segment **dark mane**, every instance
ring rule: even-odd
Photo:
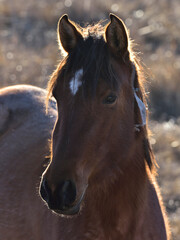
[[[116,88],[117,84],[117,80],[115,74],[109,61],[109,55],[107,47],[107,44],[104,39],[103,36],[99,38],[95,38],[95,37],[90,35],[89,37],[82,42],[80,42],[74,51],[67,56],[62,62],[58,68],[58,73],[57,71],[53,74],[48,87],[48,92],[49,92],[48,96],[50,96],[54,87],[60,76],[66,78],[67,74],[72,73],[72,77],[75,73],[75,72],[81,68],[83,69],[83,80],[82,78],[84,96],[86,96],[90,89],[91,96],[95,94],[99,79],[104,79],[111,88]]]
[[[57,82],[62,80],[61,79],[63,76],[65,80],[67,75],[70,71],[74,77],[75,72],[81,68],[83,68],[83,76],[82,83],[84,96],[87,96],[89,89],[91,95],[95,95],[99,79],[104,79],[107,83],[112,89],[116,89],[118,85],[117,83],[118,81],[109,60],[109,53],[106,41],[102,33],[102,29],[103,27],[99,24],[93,26],[89,26],[85,29],[79,29],[84,32],[84,40],[80,41],[72,52],[63,59],[53,74],[48,84],[48,89],[47,103],[52,94]],[[144,85],[144,79],[143,69],[138,58],[137,59],[136,54],[132,49],[132,42],[128,41],[130,42],[129,50],[130,58],[136,69],[136,76],[134,82],[134,89],[139,88],[139,95],[142,100],[146,106],[146,97]],[[152,170],[154,165],[155,165],[155,161],[148,137],[148,129],[147,125],[143,128],[144,136],[144,153],[145,159],[150,169]],[[139,122],[140,117],[138,108],[135,103],[135,121]]]

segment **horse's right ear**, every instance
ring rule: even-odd
[[[57,31],[58,39],[60,46],[62,46],[65,51],[69,53],[77,44],[78,41],[83,38],[81,34],[77,29],[73,23],[68,19],[68,15],[64,15],[59,19]]]

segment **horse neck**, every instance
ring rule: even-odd
[[[147,193],[147,188],[148,179],[146,169],[146,165],[144,159],[144,154],[143,147],[138,147],[144,145],[137,143],[134,147],[133,154],[127,159],[128,165],[121,171],[117,170],[116,175],[117,175],[113,182],[110,178],[105,180],[101,187],[94,185],[92,189],[89,190],[90,194],[88,195],[87,200],[90,204],[90,209],[91,213],[98,212],[100,218],[101,223],[104,224],[104,229],[108,230],[111,225],[114,230],[116,225],[121,224],[121,231],[127,231],[131,228],[131,224],[135,224],[142,213],[146,205]],[[109,181],[110,183],[105,184]]]

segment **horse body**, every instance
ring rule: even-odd
[[[65,14],[60,20],[58,27],[58,36],[62,46],[68,55],[54,73],[49,86],[49,95],[53,94],[57,103],[57,112],[53,101],[51,99],[47,116],[44,111],[45,91],[31,87],[14,87],[1,90],[0,101],[2,108],[0,156],[1,164],[1,179],[0,208],[2,212],[0,222],[0,239],[29,240],[62,240],[66,239],[77,240],[85,239],[110,240],[165,240],[169,239],[168,225],[153,171],[153,155],[149,144],[147,128],[144,124],[144,94],[137,67],[129,56],[127,32],[123,23],[115,16],[111,14],[111,21],[105,29],[106,39],[97,37],[93,34],[84,38],[81,33]],[[48,152],[48,142],[54,123],[55,125],[52,136],[51,159],[45,170],[44,159]],[[42,176],[39,191],[48,209],[38,195],[37,189],[41,174]]]
[[[0,187],[0,240],[19,239],[43,239],[43,225],[47,220],[49,214],[44,207],[38,196],[38,185],[40,180],[40,176],[44,168],[43,166],[45,159],[49,152],[49,145],[48,140],[50,137],[56,117],[56,103],[51,101],[49,109],[49,115],[46,116],[44,104],[46,93],[44,90],[34,87],[22,85],[5,88],[0,91],[0,113],[1,117],[0,128]],[[48,224],[46,224],[48,229]]]

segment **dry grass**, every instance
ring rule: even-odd
[[[170,221],[172,231],[174,239],[178,240],[180,237],[180,125],[180,119],[177,119],[176,124],[173,120],[167,121],[169,122],[158,123],[152,120],[150,126],[153,134],[151,138],[151,142],[159,166],[158,173],[159,173],[158,177],[158,181],[160,185],[164,201]]]
[[[57,46],[56,37],[56,25],[59,17],[64,13],[68,13],[71,19],[80,23],[83,27],[88,22],[92,23],[101,19],[108,19],[109,12],[113,12],[122,18],[130,30],[130,37],[136,40],[136,51],[141,50],[144,54],[140,55],[147,68],[150,93],[150,108],[151,116],[154,120],[163,121],[171,120],[168,122],[151,122],[151,128],[154,135],[151,140],[160,167],[158,180],[160,184],[168,213],[170,218],[174,239],[180,239],[180,144],[180,130],[178,117],[180,116],[180,86],[179,82],[180,68],[180,37],[179,33],[180,21],[180,6],[178,0],[144,0],[146,1],[136,0],[132,1],[128,0],[114,1],[116,0],[65,0],[61,1],[55,0],[50,1],[46,0],[33,0],[29,1],[21,0],[4,0],[0,0],[0,74],[1,76],[0,87],[20,83],[24,83],[36,85],[45,88],[50,75],[61,57]]]

